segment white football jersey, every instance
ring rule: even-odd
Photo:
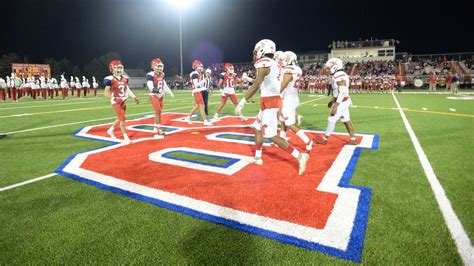
[[[349,76],[343,71],[338,71],[333,75],[332,79],[333,97],[335,97],[337,98],[340,92],[341,92],[338,84],[336,84],[340,81],[345,81],[345,88],[349,88],[348,87],[350,83]],[[347,93],[347,98],[348,96],[348,89],[346,93],[346,91],[342,92],[345,94]]]
[[[254,65],[256,69],[264,67],[270,68],[270,72],[264,79],[260,87],[261,93],[261,97],[278,96],[280,95],[280,83],[278,79],[279,77],[279,69],[276,61],[270,58],[260,58]]]
[[[298,66],[291,65],[284,67],[282,70],[282,77],[286,74],[291,74],[292,76],[292,81],[289,82],[287,86],[283,92],[283,96],[292,95],[298,95],[298,90],[295,86],[296,81],[299,80],[302,74],[302,69]]]

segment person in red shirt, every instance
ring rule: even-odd
[[[113,124],[107,132],[112,139],[116,139],[114,132],[115,128],[119,125],[124,139],[124,143],[129,144],[131,143],[131,141],[127,134],[125,126],[126,101],[130,96],[135,100],[136,104],[139,104],[139,100],[130,89],[128,85],[128,77],[123,76],[124,68],[120,60],[113,60],[109,65],[109,70],[113,74],[104,78],[104,86],[105,84],[104,95],[111,99],[112,106],[117,115],[117,118]]]
[[[436,75],[433,71],[431,75],[429,78],[429,91],[430,93],[436,91],[437,76]]]
[[[446,77],[446,81],[445,81],[446,83],[445,92],[448,92],[448,89],[452,88],[451,87],[452,79],[453,77],[451,73],[447,73],[449,74]]]

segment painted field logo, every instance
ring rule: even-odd
[[[356,262],[360,261],[367,222],[371,191],[367,188],[350,186],[349,182],[362,149],[377,149],[379,136],[362,134],[357,136],[360,144],[356,146],[344,145],[348,138],[346,134],[335,134],[328,145],[314,147],[305,175],[297,176],[297,164],[291,156],[266,142],[263,156],[264,166],[259,166],[251,163],[253,155],[253,129],[248,126],[253,122],[250,118],[244,126],[237,117],[224,117],[212,127],[204,127],[199,123],[189,125],[182,119],[186,114],[166,113],[163,118],[167,135],[164,140],[152,139],[152,117],[147,117],[127,122],[130,137],[135,141],[128,146],[109,138],[106,131],[111,124],[106,124],[82,128],[74,136],[112,142],[114,145],[73,155],[55,171],[60,174],[88,184],[198,218],[283,242]],[[290,142],[300,148],[305,148],[295,135],[289,134]],[[315,137],[322,132],[306,130]],[[116,135],[121,137],[117,130]]]

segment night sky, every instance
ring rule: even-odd
[[[184,11],[183,30],[183,55],[185,72],[190,70],[192,59],[199,58],[206,64],[222,61],[238,62],[251,61],[253,48],[258,39],[269,38],[276,42],[278,50],[292,50],[296,52],[304,52],[318,50],[329,51],[328,46],[333,40],[357,40],[361,37],[393,38],[401,41],[397,51],[411,52],[412,54],[473,51],[472,28],[472,9],[468,8],[468,1],[346,1],[250,0],[199,0]],[[68,58],[75,64],[82,65],[110,51],[117,51],[126,67],[135,67],[155,57],[163,58],[168,72],[179,72],[179,43],[178,10],[167,2],[162,0],[19,0],[1,2],[2,37],[0,43],[0,54],[12,52],[28,56],[30,63],[42,63],[44,57]]]

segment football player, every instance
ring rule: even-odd
[[[221,97],[221,102],[214,116],[214,119],[219,119],[219,114],[226,103],[229,97],[234,105],[234,107],[238,104],[237,99],[235,95],[235,84],[243,82],[237,75],[234,71],[234,66],[227,62],[224,66],[225,73],[222,73],[217,87],[222,88]],[[240,120],[244,120],[243,116]]]
[[[163,99],[164,94],[166,93],[173,97],[174,97],[165,80],[164,65],[160,58],[156,58],[151,61],[150,66],[152,70],[146,74],[147,86],[150,92],[149,95],[150,100],[154,109],[155,118],[154,121],[154,138],[164,139],[164,134],[161,128],[161,115],[164,104]]]
[[[340,120],[345,126],[350,135],[350,142],[347,144],[357,145],[356,139],[353,126],[350,120],[349,109],[351,105],[351,100],[349,94],[349,77],[343,70],[343,63],[341,59],[337,58],[332,58],[327,61],[325,65],[332,77],[333,98],[328,105],[330,108],[330,115],[328,118],[328,122],[326,131],[322,139],[317,139],[315,143],[326,144],[330,136],[334,131],[336,122]]]
[[[300,127],[296,125],[296,118],[297,114],[296,109],[300,104],[298,91],[295,87],[295,82],[302,76],[302,70],[297,64],[297,58],[296,54],[290,51],[284,53],[281,75],[280,80],[281,78],[280,92],[283,99],[283,105],[280,117],[281,124],[280,137],[286,139],[286,132],[287,128],[291,129],[306,145],[306,151],[309,153],[312,149],[313,143]]]
[[[277,135],[278,118],[277,115],[282,105],[282,101],[280,95],[280,83],[278,79],[279,73],[277,62],[273,58],[276,51],[275,43],[268,39],[263,39],[257,43],[253,51],[254,61],[254,65],[257,71],[257,75],[255,81],[241,100],[235,109],[235,113],[240,115],[245,104],[259,89],[261,90],[260,105],[260,110],[256,120],[253,125],[255,129],[255,137],[256,149],[254,161],[257,165],[263,165],[262,154],[262,146],[264,138],[268,138],[282,149],[286,151],[294,157],[299,163],[299,172],[300,176],[305,170],[309,155],[306,153],[301,153],[282,138]]]
[[[190,113],[188,119],[188,123],[191,124],[191,118],[194,113],[199,109],[201,116],[203,120],[203,124],[208,127],[213,124],[209,121],[208,121],[205,113],[204,104],[201,91],[208,89],[205,86],[205,81],[203,78],[203,64],[198,60],[193,60],[192,67],[194,71],[190,73],[190,77],[193,89],[192,92],[194,99],[195,104]]]
[[[128,144],[132,142],[131,141],[127,134],[125,126],[126,101],[128,97],[132,97],[137,104],[139,104],[139,100],[134,94],[131,90],[128,85],[128,79],[124,75],[123,77],[124,67],[120,60],[112,60],[109,65],[109,70],[113,74],[104,78],[104,86],[105,84],[104,95],[111,99],[111,103],[113,108],[117,115],[117,118],[111,127],[107,131],[111,138],[115,139],[114,130],[119,124],[124,139],[124,143]]]

